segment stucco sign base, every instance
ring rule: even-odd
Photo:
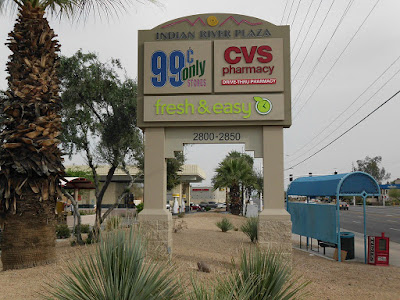
[[[148,243],[148,251],[154,256],[161,257],[170,258],[172,251],[172,232],[173,222],[171,213],[164,209],[156,210],[148,209],[144,209],[139,215],[139,219],[140,229],[142,233],[146,239]]]
[[[263,211],[259,214],[258,235],[258,242],[260,247],[267,250],[281,254],[284,261],[290,265],[292,261],[292,247],[291,238],[292,234],[291,230],[292,228],[292,224],[290,220],[290,215],[284,210],[267,209]]]

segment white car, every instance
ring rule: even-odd
[[[218,203],[217,206],[217,208],[226,208],[226,203]]]

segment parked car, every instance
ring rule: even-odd
[[[191,203],[190,204],[190,210],[195,210],[199,211],[203,209],[202,208],[199,204]]]
[[[200,205],[203,208],[217,208],[217,203],[213,201],[209,201],[211,202],[200,202],[199,206]]]
[[[226,203],[218,203],[217,206],[217,208],[226,208]]]
[[[343,210],[341,209],[345,210],[349,210],[349,204],[348,204],[345,202],[340,202],[339,205],[340,210]]]

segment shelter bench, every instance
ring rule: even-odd
[[[324,250],[324,256],[325,254],[325,248],[328,247],[337,248],[337,244],[323,241],[319,240],[318,241],[318,246],[322,247]]]

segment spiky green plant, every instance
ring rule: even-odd
[[[106,231],[110,231],[121,228],[122,223],[121,225],[122,220],[121,217],[117,216],[114,216],[107,218],[106,225]]]
[[[49,292],[51,297],[45,296],[46,299],[78,300],[99,299],[127,300],[130,299],[147,299],[151,300],[166,299],[179,299],[182,293],[180,287],[172,274],[173,270],[171,266],[166,263],[158,262],[155,264],[145,258],[146,250],[145,243],[139,232],[132,228],[130,231],[115,230],[102,236],[100,241],[96,246],[95,254],[90,256],[81,256],[76,263],[69,264],[69,273],[63,275],[58,283],[54,285],[50,285]]]
[[[258,217],[250,217],[252,218],[248,218],[245,223],[240,227],[241,231],[245,233],[251,240],[251,242],[256,243],[258,239]]]
[[[222,232],[226,232],[233,229],[234,227],[232,223],[225,217],[221,220],[222,221],[216,222],[216,226],[222,230]]]
[[[230,274],[226,277],[219,277],[214,285],[209,288],[204,287],[204,285],[198,284],[192,277],[192,283],[193,289],[187,297],[190,300],[270,300],[284,300],[295,299],[300,296],[304,288],[309,282],[298,282],[301,280],[292,276],[290,267],[282,261],[281,254],[269,252],[264,252],[258,249],[254,249],[248,253],[242,252],[241,262],[238,268],[234,268]]]
[[[253,289],[251,294],[249,294],[249,299],[257,300],[258,299],[270,299],[277,300],[296,299],[296,297],[300,295],[305,286],[309,284],[309,282],[300,282],[300,279],[293,276],[291,272],[291,268],[280,253],[269,251],[265,251],[255,248],[249,252],[243,251],[238,271],[232,275],[236,278],[237,286],[246,281],[253,280]]]

